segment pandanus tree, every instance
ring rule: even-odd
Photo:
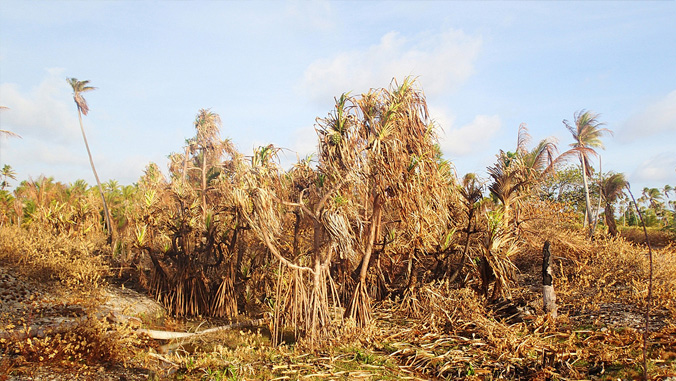
[[[224,150],[224,143],[220,139],[220,132],[221,120],[219,115],[207,109],[201,109],[195,121],[195,126],[197,134],[194,140],[196,148],[199,150],[199,163],[201,186],[200,192],[201,196],[203,217],[207,215],[207,199],[208,181],[209,175],[215,177],[214,172],[218,173],[218,169]],[[209,173],[209,168],[213,173]]]
[[[345,171],[333,172],[325,167],[326,163],[320,162],[317,169],[313,169],[309,160],[301,160],[285,175],[274,162],[278,149],[270,145],[255,150],[250,165],[242,165],[238,175],[231,179],[233,204],[242,220],[279,263],[277,294],[274,314],[273,337],[276,341],[286,321],[293,324],[297,334],[304,335],[312,342],[323,333],[330,324],[329,302],[340,303],[329,271],[334,257],[354,257],[354,235],[350,221],[357,219],[352,206],[350,185],[355,183],[355,175]],[[333,121],[333,127],[340,129],[346,126],[342,107],[328,117]]]
[[[458,276],[462,270],[466,261],[469,256],[470,243],[472,235],[477,233],[476,226],[477,212],[480,207],[480,201],[483,197],[482,185],[475,173],[468,173],[463,177],[462,182],[458,187],[462,202],[463,208],[467,218],[467,224],[464,230],[466,238],[460,262],[456,268],[451,274],[448,279],[448,284],[452,283]]]
[[[604,200],[605,200],[604,215],[609,234],[612,236],[617,236],[618,232],[615,220],[613,204],[623,195],[624,190],[628,183],[623,173],[616,173],[604,178],[601,184],[601,193]]]
[[[405,254],[410,265],[415,262],[417,253],[431,252],[447,232],[449,190],[451,186],[449,180],[440,169],[437,153],[436,127],[429,117],[424,95],[411,78],[407,78],[399,85],[395,80],[388,89],[372,90],[358,97],[341,96],[337,101],[335,111],[328,118],[319,120],[319,167],[322,175],[337,182],[347,178],[351,185],[340,195],[350,201],[361,217],[351,224],[356,227],[358,264],[355,274],[356,284],[346,307],[346,317],[355,319],[360,326],[370,321],[370,298],[367,278],[376,247],[387,226],[392,228],[389,234],[406,243]],[[412,268],[409,272],[409,286],[412,282]]]
[[[604,148],[601,138],[605,133],[613,134],[611,130],[601,127],[605,124],[598,120],[599,115],[590,111],[582,110],[574,113],[574,122],[571,123],[567,120],[563,120],[563,123],[572,135],[574,142],[569,145],[573,148],[562,155],[574,154],[578,157],[582,168],[582,172],[585,200],[586,217],[584,224],[589,227],[589,236],[593,237],[593,215],[591,207],[589,192],[588,178],[592,173],[592,167],[590,161],[590,156],[599,156],[594,148]]]
[[[149,166],[137,189],[128,190],[139,195],[136,205],[123,205],[125,209],[137,211],[129,223],[135,228],[134,246],[138,257],[148,256],[152,265],[148,286],[156,298],[163,303],[175,314],[181,316],[207,315],[221,317],[235,317],[238,312],[235,291],[235,273],[240,262],[235,252],[241,227],[237,212],[232,202],[233,187],[240,172],[242,157],[227,140],[220,140],[220,117],[209,110],[204,109],[199,111],[194,123],[195,137],[188,139],[185,155],[175,154],[170,155],[170,179],[165,179],[155,165]]]
[[[96,180],[103,205],[105,222],[107,231],[108,231],[109,241],[112,241],[112,227],[110,215],[102,186],[97,172],[94,163],[83,125],[82,115],[88,116],[89,108],[85,98],[83,97],[83,93],[97,89],[95,87],[89,86],[89,80],[80,81],[75,78],[67,78],[67,81],[71,86],[73,90],[73,97],[77,107],[79,120],[79,123],[93,173]]]
[[[496,164],[487,168],[491,181],[488,186],[492,197],[498,201],[497,209],[485,213],[486,229],[482,233],[481,246],[482,256],[478,271],[482,281],[481,292],[488,298],[489,283],[495,281],[492,299],[497,298],[505,290],[514,274],[514,266],[509,258],[518,251],[516,238],[519,234],[520,225],[527,219],[520,210],[530,205],[528,201],[536,201],[536,185],[540,184],[548,175],[552,174],[558,161],[556,143],[553,138],[544,139],[531,149],[527,148],[531,140],[526,124],[520,124],[518,132],[516,150],[512,152],[499,151]],[[534,209],[531,204],[530,212]]]
[[[518,132],[517,144],[515,152],[505,152],[501,150],[497,157],[496,165],[487,168],[492,181],[488,187],[492,195],[500,201],[502,217],[505,227],[511,226],[516,227],[520,224],[518,217],[518,207],[521,200],[531,195],[535,185],[539,183],[547,176],[553,173],[557,160],[557,149],[555,140],[551,138],[543,139],[532,149],[528,149],[531,137],[525,124],[520,124]]]

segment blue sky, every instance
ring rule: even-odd
[[[460,175],[474,171],[483,176],[500,149],[513,151],[519,124],[526,123],[535,141],[551,136],[558,138],[561,152],[573,141],[562,122],[584,108],[598,113],[615,136],[604,138],[603,171],[625,172],[636,191],[645,186],[676,185],[676,22],[676,1],[565,2],[373,1],[257,1],[112,1],[0,1],[0,104],[10,108],[0,112],[0,128],[20,134],[22,138],[0,139],[0,164],[11,164],[21,180],[45,174],[65,183],[80,179],[94,183],[77,121],[77,113],[66,77],[90,80],[97,90],[85,94],[91,110],[84,123],[101,181],[115,179],[125,185],[136,181],[151,160],[166,169],[167,155],[181,150],[185,139],[194,135],[193,121],[200,108],[210,108],[223,119],[222,137],[231,138],[242,153],[249,154],[255,146],[271,143],[286,149],[280,158],[285,167],[316,149],[315,118],[326,116],[333,106],[333,98],[348,90],[357,95],[371,88],[387,87],[393,77],[417,76],[435,120],[441,127],[441,145],[445,156],[454,163]]]

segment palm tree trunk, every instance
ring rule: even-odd
[[[606,223],[608,227],[609,234],[612,236],[617,236],[618,233],[616,224],[614,216],[614,212],[612,207],[610,203],[607,203],[605,207],[604,212]]]
[[[603,195],[599,194],[598,204],[596,209],[596,213],[593,217],[593,223],[591,229],[592,232],[595,231],[599,219],[599,215],[598,211],[600,208],[602,200],[602,196]],[[599,156],[599,190],[602,186],[603,179],[602,172],[601,159]]]
[[[102,186],[97,173],[90,150],[84,129],[81,114],[80,108],[78,106],[78,116],[82,134],[87,151],[91,167],[97,183],[100,194],[102,199],[104,211],[104,215],[109,237],[109,242],[112,242],[112,235],[113,237],[112,226],[110,216],[106,200],[103,191]]]
[[[585,220],[584,225],[589,227],[589,233],[590,239],[593,235],[593,228],[591,212],[590,203],[589,190],[587,177],[586,172],[586,166],[585,161],[583,157],[580,158],[582,165],[582,171],[584,191],[585,196],[586,216]]]

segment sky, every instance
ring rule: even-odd
[[[166,171],[169,153],[181,152],[186,138],[194,136],[194,118],[202,107],[222,116],[222,137],[231,139],[244,155],[269,142],[282,149],[280,160],[285,167],[316,150],[315,119],[327,116],[341,93],[361,94],[413,75],[425,94],[432,118],[440,127],[440,145],[445,157],[454,163],[459,176],[472,171],[486,178],[486,167],[494,163],[499,150],[514,151],[519,124],[526,123],[534,143],[550,136],[558,139],[560,152],[568,149],[572,139],[562,120],[573,121],[576,111],[587,110],[600,114],[599,120],[615,133],[602,138],[606,149],[600,150],[602,171],[625,172],[635,193],[644,187],[676,185],[676,1],[528,1],[524,2],[414,1],[24,1],[0,0],[0,106],[0,129],[15,132],[22,138],[0,138],[0,165],[11,164],[19,181],[45,175],[67,184],[81,178],[95,185],[67,76],[88,81],[98,89],[84,94],[91,110],[83,122],[99,176],[103,182],[113,179],[125,185],[137,182],[147,164],[153,161]]]

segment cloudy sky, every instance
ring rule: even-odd
[[[0,105],[10,108],[0,112],[0,128],[20,134],[22,138],[0,139],[0,165],[11,164],[21,180],[46,175],[66,183],[79,179],[94,183],[79,128],[76,109],[66,77],[90,80],[98,89],[85,95],[91,110],[84,123],[100,177],[130,184],[136,181],[151,160],[165,169],[168,153],[180,151],[185,139],[194,135],[193,121],[200,108],[209,108],[222,116],[224,137],[231,138],[244,154],[269,143],[285,148],[281,161],[286,165],[316,150],[315,118],[328,115],[335,97],[348,90],[357,95],[371,88],[387,87],[392,79],[415,75],[426,95],[432,116],[444,131],[440,133],[443,152],[454,163],[460,175],[471,171],[484,175],[500,149],[513,151],[519,124],[526,123],[535,142],[553,135],[564,151],[572,141],[562,122],[581,109],[593,110],[615,135],[604,138],[606,149],[601,151],[603,171],[625,172],[635,189],[676,183],[676,1],[565,2],[373,1],[240,1],[1,1],[0,6]]]

